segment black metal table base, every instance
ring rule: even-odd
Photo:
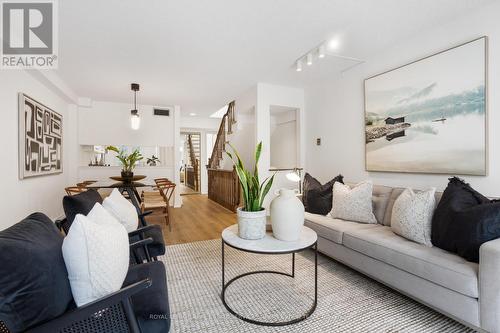
[[[221,300],[226,309],[233,315],[242,320],[252,324],[264,326],[284,326],[294,324],[307,319],[315,310],[317,306],[317,300],[318,290],[317,286],[318,274],[318,259],[317,242],[306,248],[295,251],[287,252],[274,253],[250,251],[238,248],[226,243],[222,239],[222,285]],[[276,322],[268,322],[260,321],[248,318],[234,311],[227,303],[225,298],[227,289],[231,284],[239,279],[250,275],[263,274],[276,274],[294,278],[295,276],[295,254],[310,248],[314,248],[315,261],[314,292],[314,300],[312,305],[308,311],[304,315],[288,321]],[[246,252],[270,255],[287,254],[292,254],[292,269],[291,273],[267,270],[255,271],[245,273],[234,277],[225,284],[225,244],[236,249]]]

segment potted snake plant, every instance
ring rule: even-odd
[[[140,152],[136,147],[131,154],[127,154],[125,150],[116,148],[115,146],[107,146],[106,150],[115,152],[119,155],[116,156],[122,165],[121,176],[124,182],[132,182],[134,174],[133,171],[135,169],[137,162],[143,159],[143,157]]]
[[[270,190],[272,186],[275,174],[260,182],[258,171],[258,164],[262,149],[262,141],[257,146],[255,152],[255,162],[253,168],[253,172],[246,169],[236,149],[230,145],[233,153],[225,152],[232,161],[239,179],[243,195],[244,205],[237,209],[238,227],[239,237],[246,239],[260,239],[264,237],[266,232],[266,210],[262,207],[264,199]]]

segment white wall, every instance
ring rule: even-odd
[[[174,115],[166,116],[157,116],[153,115],[153,105],[138,105],[139,114],[141,119],[141,125],[139,130],[132,130],[130,126],[130,114],[132,104],[108,102],[94,101],[91,107],[79,107],[78,134],[78,140],[79,144],[129,145],[146,146],[163,146],[168,147],[173,146],[174,142],[173,130],[174,126]]]
[[[181,119],[180,124],[181,128],[198,128],[210,130],[218,130],[221,120],[222,119],[215,118],[203,117],[199,117],[197,116],[193,117],[189,116],[191,117],[181,117]]]
[[[271,175],[269,171],[271,164],[270,154],[271,138],[270,133],[271,127],[270,120],[271,122],[270,111],[272,106],[277,106],[298,109],[297,124],[299,130],[297,133],[298,143],[298,163],[297,167],[302,167],[305,162],[305,120],[304,116],[305,112],[305,107],[304,92],[302,89],[259,83],[257,86],[256,130],[256,142],[262,141],[263,145],[263,149],[261,159],[259,163],[259,174],[262,180]],[[270,194],[266,198],[264,202],[264,207],[268,207],[270,202],[274,197],[273,193],[280,188],[292,188],[296,186],[285,178],[286,172],[281,172],[276,175]]]
[[[363,80],[368,77],[380,73],[484,35],[489,36],[489,176],[485,177],[463,176],[469,183],[488,196],[500,196],[500,139],[500,86],[499,82],[500,74],[500,25],[498,18],[500,3],[496,3],[442,26],[420,34],[404,41],[385,52],[368,59],[366,63],[348,72],[342,77],[332,78],[330,83],[307,87],[306,91],[307,121],[307,171],[325,181],[329,180],[339,173],[343,174],[348,181],[358,181],[368,178],[373,179],[375,183],[397,186],[409,186],[419,188],[433,186],[443,189],[447,183],[448,175],[430,175],[366,172],[364,166],[364,109]],[[321,137],[322,145],[317,147],[315,142],[317,137]]]
[[[53,90],[42,83],[32,75],[25,71],[17,70],[2,70],[0,76],[0,108],[2,115],[2,131],[0,131],[0,139],[3,143],[2,155],[3,160],[0,166],[0,174],[2,175],[3,193],[0,199],[0,208],[2,215],[0,222],[0,230],[16,223],[31,213],[38,211],[43,212],[53,219],[62,215],[62,199],[65,187],[76,182],[76,167],[78,158],[76,152],[76,108],[70,104]],[[20,180],[18,174],[18,92],[25,93],[63,115],[63,174],[36,177]]]
[[[271,106],[271,138],[270,145],[271,158],[270,162],[271,168],[295,168],[298,164],[297,154],[298,150],[298,146],[297,133],[298,129],[296,119],[296,115],[297,111],[295,110],[284,112],[274,113]]]
[[[247,113],[239,115],[237,119],[237,123],[233,127],[233,134],[228,135],[227,139],[238,152],[244,164],[248,169],[254,162],[254,153],[256,144],[255,135],[255,114],[253,110]],[[221,162],[221,169],[230,170],[234,167],[228,156],[224,155],[224,158]],[[226,146],[226,150],[232,154],[233,152],[230,146]]]

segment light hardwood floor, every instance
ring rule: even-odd
[[[170,208],[172,228],[171,232],[166,225],[164,218],[152,216],[147,218],[147,223],[161,224],[166,244],[169,245],[221,238],[220,237],[222,230],[236,222],[236,214],[208,199],[206,195],[197,195],[187,195],[183,196],[183,204],[182,208]]]

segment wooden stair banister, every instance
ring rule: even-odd
[[[227,135],[232,134],[233,126],[236,122],[235,113],[235,102],[228,103],[228,108],[221,120],[213,150],[207,166],[208,178],[208,197],[231,211],[235,212],[240,202],[241,191],[239,181],[236,172],[234,168],[230,170],[220,170],[220,162],[224,159],[224,154],[228,140]]]
[[[188,133],[187,137],[187,141],[188,145],[189,155],[191,166],[193,170],[190,170],[186,169],[186,185],[196,191],[199,191],[199,178],[198,180],[199,171],[198,173],[199,167],[199,162],[197,158],[196,157],[195,150],[192,139],[192,135]]]
[[[228,108],[227,111],[224,115],[221,120],[213,150],[210,158],[207,167],[211,169],[218,169],[220,166],[220,162],[223,158],[227,142],[227,134],[232,134],[232,130],[233,126],[236,122],[235,117],[235,113],[234,108],[235,102],[233,101],[228,104]]]
[[[240,203],[241,189],[239,180],[234,170],[230,170],[212,169],[208,168],[208,198],[235,213]]]
[[[194,151],[194,147],[192,141],[192,136],[190,133],[188,136],[188,144],[190,157],[191,165],[194,167],[196,163],[196,157]]]

